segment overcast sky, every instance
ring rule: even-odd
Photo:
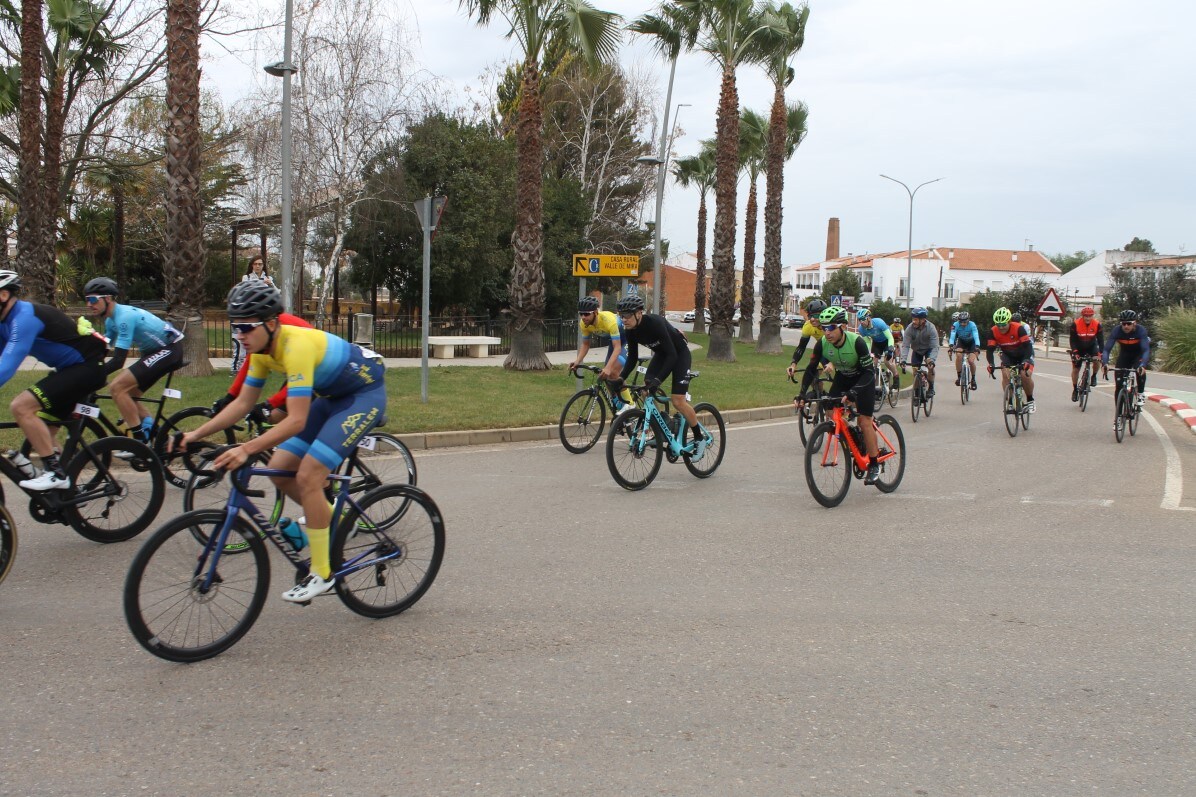
[[[828,218],[841,218],[841,254],[905,250],[910,198],[900,186],[879,177],[882,172],[910,185],[945,178],[918,191],[914,204],[913,245],[1024,249],[1028,244],[1047,253],[1119,248],[1136,236],[1150,239],[1163,254],[1196,249],[1196,107],[1191,36],[1196,27],[1196,5],[1172,0],[1143,0],[1130,4],[1101,0],[1007,0],[1000,5],[944,0],[812,0],[804,50],[795,58],[796,77],[787,95],[810,106],[809,135],[785,170],[783,263],[809,263],[823,259]],[[452,2],[395,0],[396,17],[414,48],[416,66],[441,79],[447,93],[462,96],[487,68],[512,60],[515,47],[501,22],[481,29]],[[673,100],[682,104],[678,156],[696,153],[700,139],[713,137],[720,75],[703,54],[682,55]],[[232,100],[260,73],[260,65],[280,58],[281,52],[242,51],[235,57],[207,45],[206,82]],[[676,253],[696,246],[697,193],[669,182],[665,195],[663,233]],[[659,77],[659,104],[663,105],[667,68],[640,38],[627,33],[620,62]],[[741,104],[767,114],[772,90],[758,68],[742,67],[738,78]],[[629,0],[593,0],[597,6],[632,19],[657,5]]]

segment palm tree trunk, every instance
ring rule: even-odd
[[[21,4],[21,50],[20,65],[19,134],[20,142],[18,172],[19,188],[19,203],[17,221],[17,267],[22,276],[26,294],[33,301],[50,303],[54,301],[55,274],[52,262],[44,258],[43,240],[45,221],[44,193],[42,189],[42,97],[41,90],[44,38],[42,23],[42,0],[25,0]]]
[[[758,207],[757,202],[757,181],[754,174],[750,182],[745,221],[745,230],[744,253],[740,297],[740,319],[738,331],[740,342],[750,342],[754,341],[753,326],[753,318],[755,307],[754,265]]]
[[[166,214],[165,293],[171,322],[188,332],[184,345],[184,357],[190,362],[181,375],[200,376],[212,373],[202,315],[205,260],[200,189],[201,161],[199,66],[200,0],[168,0],[166,24],[167,70],[166,170],[167,180]]]
[[[708,360],[734,362],[735,358],[732,342],[732,319],[734,307],[736,215],[739,133],[739,105],[733,64],[724,67],[717,119],[714,241],[712,256],[713,275],[710,300],[711,322]]]
[[[762,292],[760,332],[757,349],[759,353],[778,354],[782,351],[779,311],[782,300],[781,279],[781,242],[783,169],[785,158],[786,111],[783,85],[778,84],[775,88],[773,106],[771,111],[766,166],[766,188],[764,250],[764,270]]]
[[[543,319],[546,292],[543,264],[543,219],[542,108],[540,98],[540,75],[538,62],[530,57],[525,60],[516,132],[517,167],[516,223],[512,238],[514,257],[510,286],[510,300],[512,341],[510,353],[504,362],[504,368],[520,371],[547,370],[552,366],[544,352]]]
[[[60,210],[61,157],[63,130],[65,122],[64,107],[64,75],[61,68],[56,68],[51,76],[50,85],[47,96],[43,170],[42,174],[43,206],[43,222],[39,260],[55,265],[58,221]],[[65,296],[59,296],[57,283],[57,268],[51,268],[55,279],[54,290],[55,304],[65,307]]]
[[[698,214],[697,253],[696,277],[694,298],[695,316],[693,327],[695,333],[704,334],[706,330],[704,309],[706,304],[707,220],[707,212],[706,195],[704,191],[700,194],[700,202]]]

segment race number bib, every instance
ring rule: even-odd
[[[178,399],[182,399],[183,395],[181,391],[171,388],[167,388],[163,390],[163,396],[167,398]]]
[[[364,449],[370,451],[374,451],[376,448],[376,438],[371,436],[365,436],[358,444],[358,448]]]
[[[101,415],[99,407],[83,404],[76,404],[74,410],[74,414],[93,418],[97,418]]]

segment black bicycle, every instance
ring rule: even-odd
[[[924,359],[922,363],[916,367],[911,390],[911,416],[914,423],[918,421],[919,414],[924,413],[928,418],[931,414],[934,401],[934,395],[931,391],[930,375],[934,367],[934,361]],[[904,362],[901,364],[903,371],[909,364]]]
[[[616,413],[615,397],[606,381],[598,377],[603,368],[579,363],[576,370],[590,372],[592,376],[588,385],[574,394],[565,404],[558,423],[558,434],[563,446],[572,453],[579,454],[586,452],[596,444],[605,427],[608,410],[612,418]],[[630,386],[638,385],[640,374],[646,370],[644,363],[651,358],[641,358],[633,371]]]
[[[804,449],[808,443],[810,431],[825,420],[825,413],[822,402],[818,400],[825,396],[826,392],[823,386],[830,383],[831,379],[823,375],[819,375],[804,395],[793,396],[795,405],[801,399],[805,398],[805,403],[800,410],[795,410],[799,417],[799,435]],[[789,380],[800,385],[801,380],[796,373],[789,375]]]
[[[1136,372],[1136,368],[1114,368],[1115,376],[1115,413],[1114,428],[1115,438],[1119,444],[1124,440],[1125,433],[1128,428],[1131,437],[1135,435],[1142,410],[1138,399],[1139,395]],[[1108,370],[1105,366],[1106,379]]]
[[[1085,412],[1091,392],[1091,388],[1096,382],[1096,365],[1100,359],[1099,355],[1087,354],[1080,357],[1081,364],[1079,379],[1076,384],[1077,399],[1081,412]]]

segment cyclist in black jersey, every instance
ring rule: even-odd
[[[638,363],[638,348],[641,343],[653,352],[645,377],[645,386],[651,388],[659,387],[664,377],[671,374],[670,399],[674,407],[686,419],[695,441],[694,461],[701,460],[710,439],[700,430],[696,414],[688,400],[689,371],[692,361],[686,338],[661,315],[645,314],[642,296],[626,296],[618,302],[617,309],[623,323],[628,352],[621,376],[626,381]]]

